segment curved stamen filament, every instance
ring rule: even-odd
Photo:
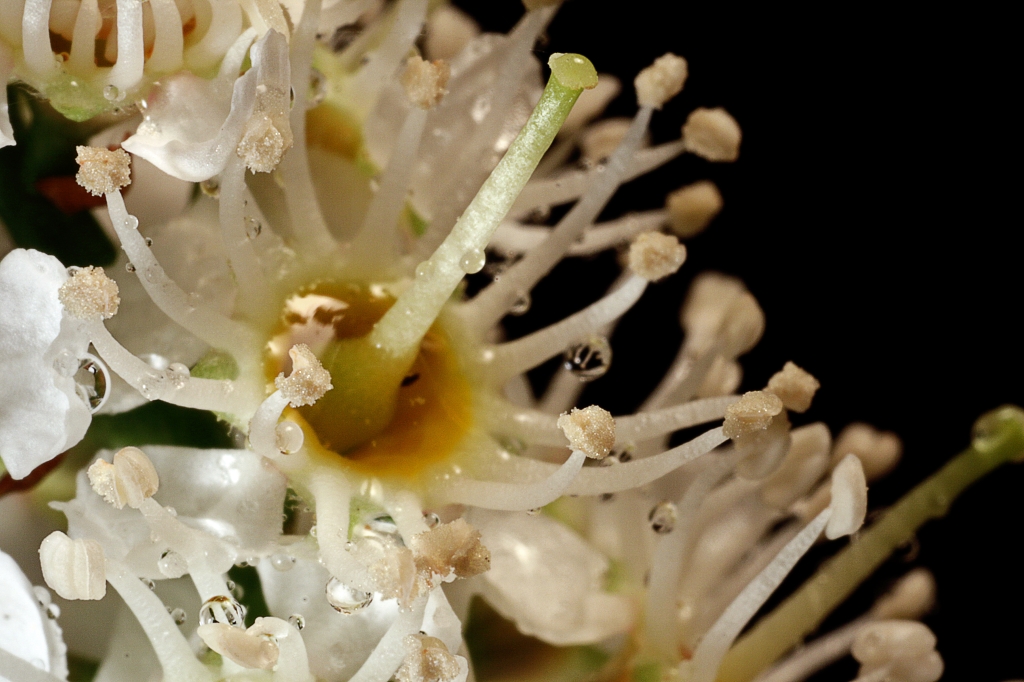
[[[369,592],[375,592],[375,586],[365,566],[358,561],[347,551],[350,505],[352,490],[348,480],[338,472],[324,467],[317,467],[305,477],[305,483],[315,503],[318,533],[317,540],[320,550],[320,557],[329,573],[346,585]]]
[[[422,625],[428,597],[422,596],[407,610],[400,610],[398,616],[378,643],[371,654],[349,682],[388,682],[401,664],[406,653],[402,643],[405,637],[419,631]]]
[[[586,457],[582,451],[574,450],[568,459],[552,474],[544,480],[530,484],[523,484],[483,481],[459,478],[442,493],[449,503],[465,504],[488,509],[504,511],[525,511],[542,507],[558,499],[567,489],[581,469]]]
[[[142,0],[117,0],[116,28],[117,32],[117,59],[108,76],[109,83],[122,91],[128,91],[142,80],[145,65],[142,6]]]

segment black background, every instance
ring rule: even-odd
[[[624,188],[605,214],[660,206],[666,192],[699,178],[712,178],[721,188],[727,206],[706,233],[688,242],[689,260],[677,277],[653,287],[615,333],[613,369],[583,397],[620,413],[634,409],[673,357],[681,337],[676,312],[689,279],[700,270],[714,269],[742,277],[767,312],[767,331],[759,346],[744,359],[744,391],[758,388],[789,359],[813,372],[824,384],[811,410],[796,423],[823,420],[835,431],[851,421],[866,421],[901,435],[906,453],[897,470],[870,490],[873,508],[888,504],[967,445],[972,422],[981,413],[1006,402],[1024,402],[1024,364],[1019,346],[1021,223],[1017,210],[1020,148],[1010,90],[1019,90],[1020,73],[1011,73],[1010,18],[993,14],[892,11],[837,5],[805,11],[679,5],[648,0],[604,5],[571,0],[562,9],[536,53],[543,62],[551,51],[584,53],[603,72],[617,74],[627,87],[608,113],[629,116],[635,111],[632,76],[666,50],[687,57],[691,73],[684,92],[654,117],[653,141],[674,139],[687,113],[696,106],[725,106],[745,130],[740,160],[732,165],[712,165],[687,157]],[[1024,467],[1005,467],[960,497],[947,518],[924,527],[917,546],[895,558],[829,622],[837,625],[861,612],[886,583],[916,564],[930,567],[939,581],[938,607],[925,621],[935,632],[948,668],[943,680],[1000,680],[1024,676],[1024,656],[1020,655],[1024,598],[1017,548],[1022,542]],[[534,294],[534,307],[526,317],[511,321],[513,334],[556,320],[602,293],[613,275],[610,257],[564,263]],[[459,2],[489,30],[508,30],[523,12],[518,1]],[[857,672],[849,658],[814,680],[850,680]],[[813,569],[803,565],[790,582],[795,584]]]

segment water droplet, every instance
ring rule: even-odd
[[[157,563],[158,571],[167,578],[178,578],[184,575],[188,572],[188,566],[186,560],[179,554],[172,550],[166,550]]]
[[[220,193],[220,181],[218,177],[214,177],[200,182],[200,188],[204,195],[214,198],[218,198]]]
[[[304,440],[304,433],[301,427],[293,421],[286,420],[279,423],[275,429],[275,439],[277,447],[282,454],[291,454],[298,451],[303,446]]]
[[[310,76],[309,91],[307,100],[306,109],[312,109],[319,105],[325,99],[327,92],[328,84],[326,76],[316,68],[310,68]]]
[[[668,534],[674,529],[677,518],[677,512],[675,504],[670,501],[661,501],[650,510],[649,517],[651,527],[657,534]]]
[[[141,379],[139,383],[138,390],[141,395],[148,400],[153,401],[160,397],[165,380],[163,374],[147,373]]]
[[[368,606],[372,601],[374,595],[347,586],[337,579],[332,577],[325,587],[326,598],[330,606],[340,613],[350,615]]]
[[[100,360],[90,355],[80,360],[73,377],[75,382],[76,393],[89,408],[93,414],[102,407],[108,395],[109,379],[107,369]]]
[[[230,591],[234,591],[236,584],[235,582],[231,580],[227,580],[225,584],[228,590]]]
[[[177,517],[177,512],[175,508],[171,506],[168,506],[164,508],[168,514],[173,517]]]
[[[535,509],[530,509],[525,513],[530,516],[534,516],[538,515],[541,511],[541,509],[539,508],[533,508]]]
[[[147,237],[146,239],[145,237],[145,243],[147,247],[152,247],[153,243],[152,239]]]
[[[519,316],[524,314],[531,308],[532,300],[529,292],[520,292],[511,306],[508,313],[515,316]]]
[[[65,269],[69,277],[72,277],[82,269],[78,266],[70,266]]]
[[[309,533],[312,538],[316,538],[317,536],[317,527],[318,526],[314,525],[310,527]]]
[[[52,620],[58,619],[61,613],[61,609],[57,604],[51,603],[45,609],[47,617]]]
[[[632,460],[633,456],[630,448],[633,446],[629,446],[618,453],[617,457],[621,463],[626,463]]]
[[[245,217],[245,224],[246,234],[249,240],[255,240],[260,234],[262,230],[262,225],[260,221],[252,217]]]
[[[290,624],[298,630],[302,631],[305,627],[305,618],[300,614],[295,613],[291,615],[288,619],[289,624]]]
[[[135,230],[139,227],[139,222],[138,218],[132,215],[128,215],[124,221],[125,226],[130,230]]]
[[[179,389],[184,387],[188,382],[190,378],[190,371],[188,367],[181,363],[176,362],[170,364],[165,371],[165,376],[172,386]]]
[[[353,529],[353,539],[357,541],[362,538],[372,539],[382,542],[391,541],[399,545],[404,545],[396,524],[390,515],[381,513],[374,516],[356,525]]]
[[[127,272],[132,273],[136,272],[136,268],[131,262],[127,262],[125,266]]]
[[[173,608],[168,611],[171,617],[176,625],[181,625],[185,623],[187,616],[186,612],[182,608],[178,607],[179,608]]]
[[[460,266],[462,270],[468,274],[474,274],[480,271],[484,266],[486,262],[485,252],[480,249],[472,249],[464,254],[460,261]]]
[[[424,520],[426,524],[429,528],[433,528],[440,523],[440,518],[437,513],[432,512],[424,513]]]
[[[245,608],[231,597],[219,595],[206,600],[201,607],[199,615],[199,621],[201,625],[216,623],[226,624],[236,627],[244,628]]]
[[[563,367],[583,382],[592,381],[605,375],[610,367],[612,355],[611,345],[605,336],[594,336],[586,341],[574,344],[567,348],[563,356]]]
[[[423,278],[430,277],[434,271],[434,265],[432,261],[426,260],[418,264],[415,270],[415,274],[417,278]]]
[[[296,565],[296,559],[286,554],[279,553],[271,556],[270,561],[273,568],[279,571],[284,572],[291,570]]]
[[[119,90],[114,84],[109,84],[104,87],[103,91],[103,95],[105,99],[109,101],[113,101],[117,100],[120,94]]]
[[[140,580],[147,588],[154,591],[156,586],[154,581],[150,579],[146,578],[140,578]]]
[[[146,281],[153,283],[157,278],[157,271],[154,266],[150,266],[145,269],[144,274]]]

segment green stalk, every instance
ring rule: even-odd
[[[420,342],[466,273],[460,264],[465,255],[483,250],[549,147],[582,90],[597,85],[597,74],[590,61],[577,54],[552,55],[549,63],[552,73],[539,101],[525,125],[442,244],[418,270],[416,279],[378,323],[369,336],[371,344],[398,358],[414,354]]]
[[[806,636],[815,630],[833,609],[841,603],[900,546],[910,541],[925,522],[945,515],[951,503],[965,488],[1003,463],[1024,460],[1024,410],[1015,406],[1006,406],[985,414],[976,422],[971,446],[903,497],[873,525],[841,552],[822,566],[812,578],[736,643],[728,653],[718,673],[718,682],[747,682],[803,641]]]

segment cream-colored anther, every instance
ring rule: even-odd
[[[145,500],[155,494],[159,486],[158,475],[152,463],[144,452],[134,447],[126,447],[116,453],[111,464],[99,458],[90,466],[87,472],[91,487],[110,504],[118,509],[122,509],[126,504],[133,508],[139,508]]]
[[[788,454],[775,472],[766,480],[761,489],[761,498],[764,503],[781,510],[785,510],[809,490],[828,468],[831,443],[831,435],[826,425],[820,422],[794,429],[791,433],[791,442]]]
[[[715,360],[697,391],[696,398],[708,398],[728,395],[735,392],[742,380],[742,368],[736,361],[728,360],[719,356]]]
[[[451,654],[441,640],[424,634],[408,635],[402,642],[406,650],[406,656],[396,674],[397,682],[454,682],[460,674],[460,668],[457,657]]]
[[[652,65],[641,71],[634,80],[638,103],[642,107],[646,106],[661,109],[664,104],[681,91],[688,74],[688,68],[685,59],[671,53],[667,53],[654,61]]]
[[[718,162],[731,162],[738,158],[742,135],[740,127],[733,117],[723,108],[698,108],[691,113],[683,127],[682,132],[684,145],[687,150],[709,161]]]
[[[44,539],[39,547],[40,563],[45,583],[62,597],[69,600],[99,600],[105,596],[106,587],[105,559],[100,543],[90,539],[73,540],[61,531],[55,531]]]
[[[427,61],[415,54],[407,60],[406,65],[401,77],[401,82],[410,101],[415,105],[423,109],[429,109],[437,105],[446,93],[446,87],[450,74],[449,64],[443,60]]]
[[[867,486],[861,462],[855,455],[847,455],[833,471],[831,483],[831,503],[832,514],[824,532],[828,539],[834,539],[855,533],[864,523],[867,507]]]
[[[368,568],[368,572],[376,590],[385,599],[395,599],[404,607],[408,606],[418,597],[430,589],[428,582],[430,576],[421,572],[417,567],[412,550],[389,539],[382,541],[365,538],[356,543],[351,552],[354,558]]]
[[[636,237],[630,246],[628,254],[628,266],[633,273],[649,281],[656,281],[675,274],[685,261],[687,253],[684,245],[680,244],[676,237],[657,232],[647,232]]]
[[[810,406],[814,396],[820,385],[815,377],[789,360],[784,366],[782,370],[776,373],[770,378],[766,390],[778,396],[782,401],[786,409],[801,413],[806,411]]]
[[[846,454],[854,453],[862,461],[867,481],[872,482],[884,476],[896,466],[902,453],[902,441],[893,433],[880,431],[867,424],[861,423],[854,423],[843,429],[837,437],[833,451],[833,464],[838,463]]]
[[[197,628],[197,634],[210,649],[241,666],[250,669],[273,670],[277,664],[280,653],[278,645],[270,638],[253,632],[255,625],[248,630],[222,623],[209,623],[201,625]]]
[[[490,567],[490,552],[481,542],[481,534],[463,519],[459,518],[449,523],[439,524],[428,530],[414,536],[411,541],[417,567],[421,570],[445,577],[452,573],[459,578],[468,578],[487,571]]]
[[[103,268],[88,266],[80,268],[67,280],[62,284],[58,291],[58,297],[65,310],[71,315],[80,319],[108,319],[117,313],[120,304],[119,289],[117,283],[106,275]]]
[[[670,227],[673,233],[682,238],[689,238],[701,233],[721,210],[723,206],[723,199],[716,185],[712,181],[703,180],[683,187],[668,195],[666,203]]]
[[[687,334],[687,344],[691,351],[697,354],[701,353],[717,342],[721,343],[723,355],[734,358],[751,349],[759,340],[764,331],[765,321],[764,314],[756,300],[738,279],[715,273],[705,273],[695,279],[681,313],[681,322]]]
[[[618,146],[630,127],[631,121],[627,118],[611,118],[596,123],[588,128],[582,135],[580,142],[581,154],[584,160],[593,163],[598,162],[610,156]]]
[[[916,621],[904,620],[885,620],[866,624],[858,631],[851,648],[852,656],[861,663],[860,676],[883,673],[885,682],[938,682],[945,666],[935,649],[937,641],[935,636],[928,627]]]
[[[445,4],[433,11],[428,19],[426,28],[425,51],[430,59],[453,59],[472,40],[480,33],[480,27],[471,17],[454,6],[449,4]]]
[[[582,451],[587,457],[595,459],[604,459],[611,451],[615,444],[615,423],[611,413],[594,404],[583,409],[573,408],[570,412],[561,414],[557,421],[557,425],[563,432],[568,440],[572,449]]]
[[[324,367],[306,344],[296,344],[288,351],[293,365],[290,373],[286,378],[283,373],[278,375],[275,380],[275,385],[292,407],[311,405],[321,398],[327,391],[333,388],[330,374]]]
[[[783,408],[782,401],[773,394],[762,391],[752,391],[744,394],[738,401],[727,408],[723,426],[723,434],[732,439],[767,429],[774,418],[782,412]]]
[[[76,146],[77,153],[76,161],[79,165],[79,169],[76,175],[76,182],[90,193],[97,196],[115,192],[131,183],[130,158],[129,154],[120,148],[112,151],[105,148],[82,146]]]
[[[916,620],[928,613],[935,606],[936,592],[936,581],[931,572],[924,568],[916,568],[900,579],[890,591],[878,599],[872,608],[871,615],[880,620],[901,619]]]

